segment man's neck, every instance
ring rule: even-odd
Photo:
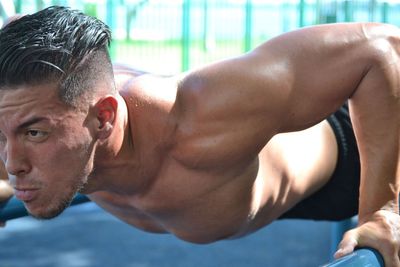
[[[96,187],[95,191],[110,191],[121,194],[130,193],[133,191],[139,190],[139,179],[127,179],[127,177],[131,178],[135,178],[140,171],[140,153],[134,144],[136,144],[132,129],[133,125],[129,121],[128,108],[122,96],[118,95],[118,110],[114,129],[107,141],[97,147],[94,162],[94,166],[93,171],[90,177]]]
[[[176,95],[177,81],[173,79],[164,79],[148,77],[136,80],[124,89],[120,91],[121,95],[118,99],[119,105],[117,123],[108,144],[101,147],[96,157],[93,175],[98,180],[102,190],[116,192],[123,194],[145,193],[155,181],[165,155],[169,150],[174,139],[174,133],[176,129],[176,122],[175,113],[173,109]]]

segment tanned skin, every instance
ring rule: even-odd
[[[253,232],[268,224],[328,182],[336,166],[338,150],[333,131],[325,119],[348,100],[361,158],[361,175],[359,221],[358,227],[346,233],[335,256],[339,257],[351,252],[357,245],[377,248],[384,256],[386,267],[399,267],[400,223],[398,204],[400,170],[399,163],[400,139],[400,72],[400,31],[389,25],[356,23],[315,26],[282,35],[263,44],[248,54],[219,62],[172,77],[159,77],[152,75],[140,75],[126,67],[115,67],[115,81],[119,95],[105,95],[101,89],[110,85],[106,82],[98,85],[100,89],[89,105],[78,112],[70,110],[57,100],[55,85],[22,86],[16,90],[0,90],[0,129],[7,143],[2,146],[0,151],[13,187],[33,185],[33,198],[24,203],[32,215],[45,215],[47,211],[43,203],[56,202],[73,180],[82,181],[83,192],[99,205],[122,220],[138,228],[152,232],[168,232],[190,242],[205,243],[228,238],[236,238]],[[38,114],[49,119],[22,129],[23,134],[18,134],[18,128],[30,114]],[[58,170],[61,161],[69,167],[62,172]],[[80,161],[73,160],[74,154]]]

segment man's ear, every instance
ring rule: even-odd
[[[95,105],[95,111],[97,122],[98,122],[97,127],[97,135],[99,139],[105,139],[109,137],[113,130],[115,125],[118,107],[118,103],[117,99],[113,96],[108,96],[99,100]]]

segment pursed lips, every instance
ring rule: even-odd
[[[14,194],[16,198],[22,201],[27,202],[32,201],[35,197],[37,194],[39,189],[35,188],[25,187],[21,187],[15,188],[14,186]]]

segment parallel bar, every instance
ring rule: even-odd
[[[0,221],[3,222],[10,220],[15,219],[26,216],[28,215],[27,211],[24,206],[22,202],[14,197],[12,198],[6,202],[0,204]],[[74,199],[71,204],[71,206],[83,203],[90,201],[86,196],[78,194]]]
[[[373,249],[366,248],[362,249],[358,249],[353,253],[349,255],[342,258],[336,260],[331,263],[321,266],[322,267],[378,267],[384,267],[384,264],[382,256],[375,250]]]
[[[331,242],[331,255],[333,256],[337,249],[339,244],[342,239],[345,232],[357,226],[357,218],[355,217],[350,219],[349,219],[338,222],[336,222],[332,223]]]

